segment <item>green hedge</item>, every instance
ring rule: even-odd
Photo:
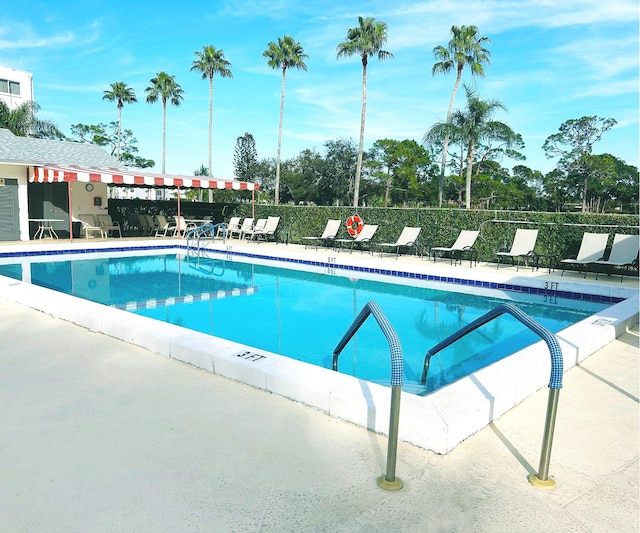
[[[427,249],[432,246],[451,246],[461,230],[480,230],[480,235],[476,245],[479,261],[493,261],[495,252],[510,248],[516,228],[539,228],[539,235],[536,247],[537,253],[553,255],[559,259],[575,256],[585,231],[593,232],[626,233],[638,234],[638,217],[633,215],[562,213],[454,209],[374,208],[358,208],[357,212],[367,224],[380,225],[373,242],[395,242],[404,226],[420,226],[422,230],[418,242],[420,249]],[[321,234],[328,219],[340,219],[345,221],[356,212],[353,207],[330,207],[279,205],[255,205],[255,219],[271,216],[280,216],[279,241],[301,244],[303,236],[317,236]],[[252,205],[243,203],[235,210],[234,215],[244,217],[252,217]],[[344,226],[339,237],[349,237]],[[611,235],[609,245],[614,239]]]

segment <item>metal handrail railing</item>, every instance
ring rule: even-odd
[[[532,473],[528,479],[535,486],[543,488],[553,488],[556,482],[548,477],[549,464],[558,402],[559,391],[562,387],[563,367],[563,357],[561,348],[555,336],[525,313],[512,304],[502,304],[468,324],[429,350],[425,356],[421,381],[425,385],[431,357],[469,333],[507,312],[543,339],[548,346],[551,358],[551,373],[549,383],[549,395],[542,448],[538,475]]]
[[[391,373],[391,385],[392,389],[390,415],[386,475],[378,478],[377,483],[379,487],[385,490],[396,491],[401,489],[403,485],[402,481],[395,476],[395,468],[397,452],[398,430],[400,402],[403,378],[403,360],[401,346],[397,334],[376,302],[371,301],[366,304],[337,345],[333,352],[332,366],[334,371],[338,371],[338,358],[341,352],[370,314],[374,316],[389,344],[392,368]]]
[[[200,249],[200,239],[209,236],[215,238],[218,228],[221,228],[223,233],[222,238],[224,243],[226,240],[226,225],[222,223],[215,224],[211,222],[208,222],[190,230],[186,233],[187,245],[188,250],[192,245],[191,240],[197,238],[197,249]]]

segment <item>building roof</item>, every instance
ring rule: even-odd
[[[0,128],[0,164],[31,165],[79,165],[89,167],[112,168],[125,168],[118,160],[110,155],[102,148],[96,145],[67,141],[50,140],[16,136],[8,130]]]

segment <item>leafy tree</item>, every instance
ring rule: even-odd
[[[31,101],[25,102],[12,110],[4,101],[0,100],[0,128],[7,129],[17,136],[59,140],[65,140],[66,138],[52,121],[38,119],[36,115],[40,108],[38,104]]]
[[[281,98],[276,159],[276,169],[274,195],[274,204],[278,205],[279,201],[280,163],[282,130],[283,126],[286,72],[288,68],[292,68],[301,69],[307,72],[307,67],[304,60],[309,58],[304,52],[302,45],[286,34],[283,38],[278,38],[278,42],[272,42],[268,43],[267,48],[261,56],[267,60],[267,64],[273,69],[282,69]]]
[[[216,73],[223,77],[229,78],[233,77],[232,73],[230,69],[231,63],[225,59],[223,51],[217,49],[212,45],[203,46],[203,50],[194,52],[197,58],[193,61],[190,71],[196,70],[202,73],[202,80],[209,79],[209,111],[208,134],[208,165],[209,175],[213,175],[212,160],[213,103],[214,87],[214,76]]]
[[[451,39],[446,47],[439,45],[432,50],[437,61],[432,68],[432,74],[445,74],[456,69],[456,78],[448,107],[446,123],[450,123],[451,119],[454,101],[464,68],[468,66],[472,75],[484,76],[484,64],[490,64],[490,52],[484,46],[490,43],[489,37],[479,37],[479,29],[475,25],[458,27],[454,25],[451,29]],[[441,207],[443,191],[445,170],[447,159],[449,136],[445,135],[443,145],[438,197],[438,206]]]
[[[362,63],[362,105],[360,131],[359,146],[354,185],[353,207],[358,207],[360,181],[362,168],[366,107],[367,66],[369,57],[377,56],[379,60],[394,58],[392,53],[382,49],[387,40],[387,24],[381,21],[377,21],[373,18],[358,17],[358,27],[352,28],[347,31],[347,40],[339,44],[337,48],[337,58],[360,55]]]
[[[582,187],[581,197],[583,213],[587,211],[587,195],[590,176],[596,177],[596,172],[592,165],[593,161],[590,157],[595,143],[601,139],[602,135],[618,122],[612,118],[603,118],[595,116],[585,116],[579,119],[569,119],[561,125],[558,132],[548,137],[542,146],[547,158],[559,157],[557,168],[566,174],[568,178],[581,183]]]
[[[471,204],[471,182],[472,168],[476,147],[478,143],[485,139],[490,139],[498,127],[498,124],[490,119],[498,109],[505,109],[503,104],[495,100],[484,101],[479,98],[476,93],[466,87],[467,107],[464,111],[456,111],[452,116],[452,122],[460,125],[461,135],[467,144],[466,170],[465,191],[465,207],[470,210]]]
[[[119,133],[119,127],[117,123],[112,121],[108,124],[100,123],[96,125],[87,125],[79,123],[71,126],[72,139],[84,143],[95,144],[107,149],[112,156],[116,153],[119,139],[121,148],[120,160],[127,166],[139,168],[148,168],[155,165],[154,161],[137,156],[138,150],[136,145],[137,141],[129,128]]]
[[[179,106],[183,99],[183,91],[180,85],[175,81],[175,77],[164,72],[159,72],[156,76],[150,80],[150,86],[145,89],[147,95],[146,100],[149,103],[156,103],[159,99],[162,103],[162,163],[161,170],[164,175],[165,172],[166,148],[166,106],[168,101],[175,106]]]
[[[244,135],[237,138],[233,156],[234,174],[237,179],[244,181],[253,181],[255,178],[256,167],[258,160],[256,146],[253,136],[249,133],[245,133]]]
[[[103,100],[113,101],[117,102],[118,116],[118,127],[117,144],[115,158],[120,159],[121,150],[120,149],[122,125],[122,109],[125,103],[132,103],[137,102],[134,90],[126,85],[124,82],[113,82],[110,90],[105,90],[103,94]]]
[[[375,141],[372,149],[369,153],[369,160],[367,165],[372,171],[372,176],[382,178],[385,183],[384,207],[388,207],[392,192],[399,191],[399,202],[404,207],[410,199],[419,200],[428,197],[426,186],[432,170],[430,157],[426,149],[413,140],[407,140],[399,141],[387,139]]]

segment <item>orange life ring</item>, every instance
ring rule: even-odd
[[[355,238],[359,234],[360,234],[363,228],[363,221],[361,217],[357,214],[350,217],[347,221],[347,230],[350,235]]]

